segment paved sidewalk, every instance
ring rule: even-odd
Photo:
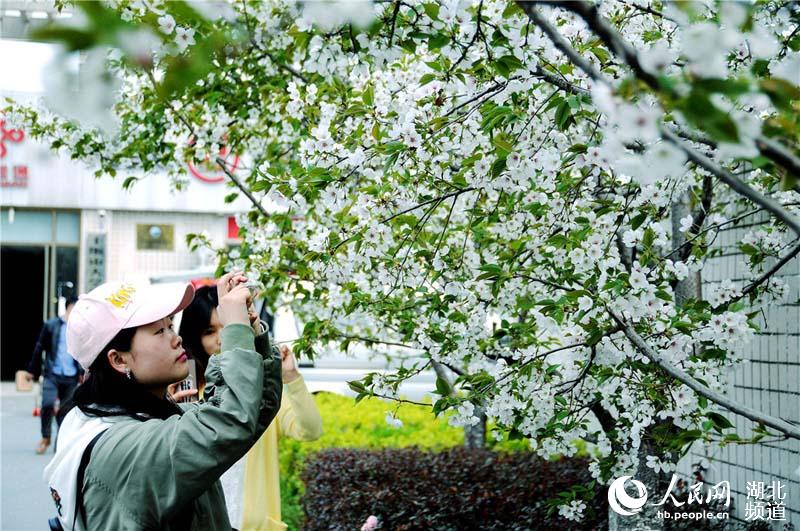
[[[35,401],[35,393],[17,393],[13,382],[1,382],[0,387],[0,481],[0,529],[6,531],[47,530],[47,519],[55,515],[55,508],[42,477],[43,469],[53,456],[52,447],[45,455],[35,455],[34,449],[40,438],[40,418],[31,416]],[[55,422],[53,429],[55,435]]]

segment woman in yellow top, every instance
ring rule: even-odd
[[[314,441],[322,435],[322,421],[314,400],[297,368],[296,360],[288,347],[284,346],[281,350],[282,363],[283,395],[280,409],[275,419],[252,449],[221,478],[230,519],[236,529],[243,531],[279,531],[288,528],[281,520],[278,447],[280,437],[288,437],[302,441]],[[196,360],[198,376],[203,374],[209,357],[219,352],[221,347],[220,332],[222,328],[216,309],[218,303],[215,290],[209,287],[198,288],[194,300],[183,312],[179,333],[183,340],[184,349]],[[202,397],[204,378],[198,384]]]

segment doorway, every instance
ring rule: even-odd
[[[0,299],[0,353],[2,360],[0,367],[0,379],[5,380],[13,379],[15,371],[27,367],[41,327],[45,313],[45,286],[47,254],[45,246],[17,246],[5,245],[0,248],[0,290],[3,294]]]

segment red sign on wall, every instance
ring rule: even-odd
[[[228,216],[228,239],[239,239],[239,227],[234,216]]]
[[[208,156],[202,163],[196,166],[190,161],[188,163],[189,169],[192,175],[199,180],[206,183],[213,184],[221,183],[225,181],[226,175],[220,168],[216,160],[211,161]],[[239,163],[239,155],[231,154],[229,148],[222,146],[220,150],[219,157],[224,160],[228,169],[232,173],[236,171]]]
[[[28,166],[21,164],[9,164],[4,160],[8,153],[8,148],[7,143],[21,143],[24,139],[25,135],[23,130],[19,129],[7,129],[5,120],[0,119],[0,187],[13,187],[24,188],[28,186]]]

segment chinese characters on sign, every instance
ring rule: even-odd
[[[6,143],[21,143],[24,139],[24,131],[17,129],[6,129],[5,120],[0,119],[0,161],[0,187],[11,187],[26,188],[28,185],[28,166],[18,164],[10,165],[4,160],[9,151]]]
[[[105,265],[106,243],[106,235],[102,233],[91,233],[87,235],[86,285],[86,292],[90,291],[105,282]]]
[[[746,521],[764,520],[775,521],[782,521],[786,519],[785,514],[785,485],[780,481],[773,481],[768,484],[762,481],[748,481],[746,486],[747,490],[747,501],[745,507],[745,513],[744,517]]]

